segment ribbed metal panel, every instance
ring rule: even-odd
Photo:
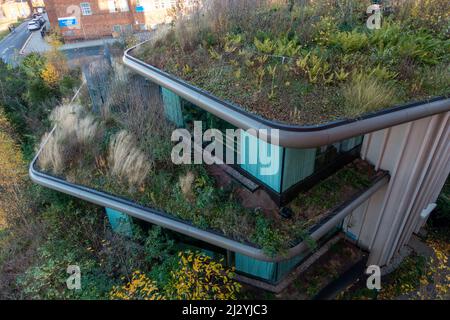
[[[372,133],[366,137],[361,156],[373,164],[378,168],[389,171],[391,178],[387,187],[372,195],[365,210],[361,208],[354,210],[349,228],[357,231],[357,240],[359,245],[370,250],[369,264],[388,265],[401,248],[407,244],[414,231],[418,231],[424,222],[419,215],[430,203],[434,203],[450,171],[450,113],[448,112],[407,123]]]

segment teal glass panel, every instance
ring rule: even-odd
[[[255,137],[244,131],[241,131],[240,155],[241,157],[241,168],[277,192],[281,192],[281,176],[282,172],[281,168],[282,162],[282,153],[283,148],[279,146],[273,145]]]
[[[286,191],[290,187],[303,180],[314,173],[315,167],[315,163],[317,148],[309,149],[300,149],[286,148],[285,152],[284,161],[283,186],[282,191]]]
[[[276,263],[268,262],[257,260],[247,256],[237,253],[235,255],[235,266],[236,270],[256,277],[271,281],[276,281],[276,271],[277,267]]]
[[[351,150],[362,143],[363,139],[363,136],[357,136],[359,137],[355,137],[342,141],[340,147],[340,151],[342,152],[346,152]]]
[[[305,255],[301,255],[294,257],[291,259],[279,262],[278,264],[277,281],[279,281],[283,279],[286,275],[299,265],[300,262],[304,259]]]
[[[105,208],[108,219],[113,230],[115,232],[122,235],[127,236],[132,236],[132,225],[131,218],[127,215],[118,211],[109,208]]]
[[[167,119],[177,125],[177,127],[184,127],[184,121],[182,112],[181,107],[181,101],[180,97],[171,91],[165,88],[161,88],[161,92],[163,101],[164,109]]]

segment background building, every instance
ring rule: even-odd
[[[16,21],[17,19],[24,18],[28,17],[30,15],[31,11],[29,2],[25,1],[15,0],[0,0],[0,23],[5,22]]]
[[[49,20],[52,27],[58,26],[65,40],[92,39],[111,36],[117,36],[124,33],[147,30],[158,24],[170,21],[169,10],[177,4],[177,0],[67,0],[46,0],[45,2]]]

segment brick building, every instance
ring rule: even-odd
[[[7,0],[0,0],[0,23],[7,22],[11,22],[15,21],[20,18],[25,18],[29,16],[31,12],[30,6],[29,2],[25,1]]]
[[[177,0],[45,0],[46,8],[51,26],[58,26],[65,40],[91,39],[112,36],[116,36],[122,33],[131,32],[150,29],[154,25],[169,21],[168,9],[176,5]]]

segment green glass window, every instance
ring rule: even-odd
[[[105,208],[108,219],[113,230],[115,232],[122,235],[127,236],[132,236],[132,223],[131,219],[128,215],[118,211],[109,208]]]

